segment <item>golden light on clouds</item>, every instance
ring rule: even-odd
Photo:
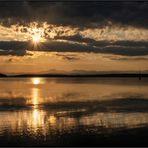
[[[126,71],[131,70],[138,70],[136,69],[147,70],[148,68],[147,64],[148,62],[147,51],[148,29],[144,28],[140,28],[129,26],[122,26],[118,24],[113,24],[109,26],[102,26],[104,27],[97,26],[93,28],[79,28],[72,26],[66,26],[49,24],[45,22],[33,22],[28,24],[23,25],[17,24],[7,27],[0,24],[0,41],[24,41],[25,43],[18,43],[20,42],[10,43],[8,42],[8,47],[3,49],[3,43],[0,52],[1,52],[0,65],[1,73],[21,73],[25,72],[32,73],[44,72],[46,73],[55,72],[59,70],[61,72],[77,70],[108,71],[120,71],[121,69]],[[37,86],[43,82],[38,79],[33,79],[32,84]],[[135,45],[131,42],[133,44],[126,44],[126,41],[131,41],[138,42]],[[120,42],[117,44],[113,41],[125,41],[120,46]],[[97,41],[104,41],[103,45]],[[17,45],[22,44],[21,48]],[[88,53],[92,50],[92,54]],[[141,44],[141,41],[146,43]],[[42,43],[45,41],[47,43]],[[18,49],[16,50],[16,46]],[[62,52],[62,54],[58,53]]]
[[[46,22],[39,22],[41,23],[35,22],[33,22],[26,25],[18,25],[20,24],[11,25],[10,27],[6,27],[2,25],[0,25],[0,32],[1,32],[0,36],[0,40],[9,40],[13,41],[14,40],[21,41],[25,41],[32,40],[37,43],[39,41],[46,41],[46,39],[53,39],[56,37],[66,37],[72,36],[79,35],[83,38],[88,38],[93,39],[98,41],[101,40],[115,40],[113,41],[123,40],[144,41],[142,40],[147,41],[148,39],[148,30],[143,28],[139,28],[128,26],[122,26],[117,24],[113,24],[109,26],[106,25],[102,27],[97,26],[94,28],[85,28],[81,29],[76,27],[69,26],[55,25],[49,24]]]
[[[148,30],[143,28],[138,28],[129,26],[125,26],[115,25],[115,24],[111,26],[106,26],[99,28],[101,27],[91,28],[87,28],[83,30],[82,29],[79,33],[82,37],[83,38],[88,38],[93,39],[97,41],[101,41],[105,40],[110,41],[122,41],[126,40],[131,41],[147,41],[148,39]]]

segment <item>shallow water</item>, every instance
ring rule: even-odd
[[[0,145],[5,146],[19,145],[22,146],[64,146],[70,145],[71,146],[82,144],[83,146],[87,143],[95,145],[101,145],[105,146],[111,142],[111,145],[116,145],[117,141],[115,140],[122,141],[118,144],[124,144],[122,138],[128,138],[122,134],[128,131],[134,130],[131,137],[139,136],[139,129],[143,129],[146,131],[148,124],[148,79],[144,77],[141,81],[136,78],[1,78],[0,81]],[[142,136],[143,140],[147,137],[146,132]],[[131,139],[130,142],[134,140],[138,142],[139,138],[137,139]],[[112,139],[116,134],[118,138]],[[97,140],[101,137],[102,138],[100,142]],[[85,140],[88,138],[89,142]]]

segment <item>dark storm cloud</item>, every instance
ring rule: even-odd
[[[23,2],[0,2],[0,15],[1,21],[3,21],[5,25],[6,25],[18,22],[23,23],[34,21],[46,21],[49,23],[55,24],[60,25],[58,24],[67,25],[71,25],[79,27],[84,27],[88,26],[91,27],[95,27],[99,25],[101,26],[105,24],[108,24],[108,22],[118,23],[122,25],[129,25],[139,27],[147,28],[148,24],[148,2],[98,2],[63,2],[33,2],[25,1]]]
[[[88,38],[84,38],[81,36],[77,34],[73,36],[67,36],[55,37],[55,39],[60,39],[64,40],[77,42],[80,43],[87,43],[89,45],[94,46],[103,47],[107,45],[117,46],[121,46],[130,47],[128,46],[135,47],[144,47],[148,48],[148,42],[146,41],[137,41],[131,40],[133,41],[128,40],[114,41],[103,40],[97,41],[94,39]]]
[[[116,44],[113,45],[109,42],[98,42],[95,44],[85,44],[69,42],[49,41],[51,42],[45,43],[44,43],[42,47],[37,49],[38,50],[44,51],[48,51],[67,52],[85,52],[102,53],[108,53],[117,55],[132,56],[139,56],[148,55],[148,51],[147,47],[145,47],[142,43],[141,46],[116,46]],[[101,43],[101,47],[100,45]]]
[[[16,56],[21,56],[28,55],[25,50],[16,51],[14,50],[0,50],[0,55],[4,56],[7,55],[5,56],[9,55]]]
[[[20,42],[14,41],[8,42],[0,42],[0,55],[15,55],[20,56],[27,55],[27,50],[36,51],[55,52],[83,52],[101,53],[112,54],[116,55],[129,56],[143,56],[148,55],[148,43],[146,42],[135,42],[137,43],[130,41],[132,42],[126,41],[128,42],[122,41],[118,41],[113,43],[107,42],[97,42],[96,44],[88,43],[83,44],[78,42],[65,41],[51,40],[50,41],[42,43],[36,47],[34,47],[34,45],[29,42]],[[76,60],[74,56],[69,56],[71,57],[64,57],[68,60]]]
[[[27,42],[23,42],[11,41],[0,41],[0,55],[5,55],[20,56],[29,55],[26,51],[26,50],[28,46]]]

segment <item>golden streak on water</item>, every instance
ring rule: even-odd
[[[32,92],[33,104],[33,109],[34,107],[33,112],[33,117],[32,124],[35,130],[36,129],[37,129],[38,124],[40,124],[40,120],[39,115],[40,117],[40,113],[37,109],[38,101],[39,98],[37,97],[39,97],[38,88],[33,88]]]
[[[42,111],[38,109],[39,99],[39,89],[37,88],[33,88],[32,91],[32,96],[33,106],[32,119],[30,121],[32,122],[30,124],[32,125],[34,130],[33,129],[34,133],[35,135],[37,132],[38,127],[41,127],[44,123],[44,116],[45,116],[43,111]],[[40,80],[36,78],[32,81],[35,82],[40,82],[36,80]]]
[[[39,94],[38,90],[39,92],[38,88],[33,88],[32,92],[33,102],[34,107],[37,107],[38,103],[38,98],[39,100],[38,96],[39,98]]]

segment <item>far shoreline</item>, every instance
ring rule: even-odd
[[[50,77],[48,78],[53,77],[60,77],[69,78],[67,77],[72,78],[81,78],[85,77],[84,78],[90,77],[94,78],[92,77],[98,77],[103,78],[108,77],[106,78],[111,77],[117,78],[115,77],[124,78],[124,77],[131,78],[138,77],[140,79],[144,77],[148,77],[148,74],[139,74],[123,73],[119,74],[115,73],[113,74],[29,74],[13,75],[9,75],[9,76],[4,74],[0,74],[0,78],[18,78],[33,77],[48,77],[46,78]]]

